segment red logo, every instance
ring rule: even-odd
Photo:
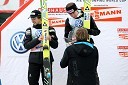
[[[128,34],[119,34],[119,38],[124,39],[128,39]]]
[[[118,28],[117,31],[119,33],[128,33],[128,28]]]
[[[128,46],[117,46],[117,49],[122,50],[128,50]]]
[[[49,25],[55,27],[64,27],[65,19],[59,18],[49,18]]]
[[[100,7],[102,6],[98,7],[91,7],[91,17],[92,15],[96,22],[97,21],[122,21],[122,14],[121,16],[122,12],[122,11],[120,7],[107,7],[109,6],[105,7]],[[83,7],[82,8],[83,10]]]
[[[128,46],[117,46],[117,49],[120,50],[119,55],[122,57],[128,57],[128,54],[127,49],[128,51]]]
[[[126,40],[128,40],[128,28],[118,28],[117,31],[119,34],[118,33],[119,38]]]
[[[51,13],[66,13],[66,11],[64,7],[59,7],[57,8],[48,8],[48,12]]]
[[[91,15],[94,17],[95,21],[122,21],[122,14],[121,16],[122,13],[121,8],[117,7],[92,7],[92,11]]]
[[[128,57],[128,52],[119,52],[119,55],[123,57]]]

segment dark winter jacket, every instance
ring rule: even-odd
[[[72,45],[68,47],[67,47],[65,51],[62,59],[60,63],[61,68],[64,68],[68,66],[68,76],[67,85],[98,85],[96,84],[97,82],[97,78],[96,73],[98,62],[98,51],[96,47],[91,44],[87,42],[77,42]]]
[[[92,17],[91,15],[90,22],[90,29],[86,29],[88,30],[88,34],[91,35],[96,36],[100,34],[100,31],[97,26],[93,18]],[[73,29],[70,23],[68,22],[70,22],[68,17],[65,22],[65,30],[64,37],[67,38],[69,37],[70,30],[71,32]],[[81,12],[79,13],[83,13],[81,15],[76,18],[76,19],[80,19],[80,18],[84,17],[84,15],[83,11],[79,10]],[[90,39],[90,43],[94,43],[93,39],[91,37]]]
[[[33,38],[32,33],[32,29],[40,29],[41,30],[42,29],[41,24],[37,24],[39,25],[33,26],[33,28],[28,28],[26,31],[24,41],[24,47],[29,50],[35,47],[36,46],[40,43],[41,43],[38,39],[39,37],[42,33],[41,34],[37,32],[35,32],[35,35],[39,35],[35,38]],[[30,52],[29,59],[29,63],[33,63],[42,64],[43,59],[43,55],[42,51],[38,51],[40,52]],[[58,47],[58,39],[56,35],[55,29],[51,27],[49,27],[49,33],[52,37],[53,36],[50,42],[49,43],[51,47],[55,49],[56,48]],[[50,50],[50,59],[52,63],[54,61],[53,56]]]

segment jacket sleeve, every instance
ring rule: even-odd
[[[68,66],[68,61],[69,59],[67,49],[64,51],[63,57],[60,62],[61,69],[62,68],[64,68]]]
[[[96,68],[98,66],[99,58],[99,53],[97,47],[94,47],[96,51],[96,53],[95,53],[97,61],[96,62]]]
[[[49,33],[51,37],[51,41],[49,43],[51,47],[55,49],[56,48],[58,47],[58,38],[56,34],[56,32],[54,28],[50,27],[49,29]]]
[[[25,36],[23,42],[24,40],[24,47],[28,50],[34,47],[41,42],[37,39],[39,38],[32,39],[31,30],[31,28],[28,28],[25,33]]]
[[[92,35],[96,36],[100,34],[100,31],[97,26],[93,18],[92,17],[91,15],[90,29],[87,29],[89,34]]]
[[[65,22],[65,28],[64,37],[67,38],[68,38],[68,36],[69,32],[73,29],[72,28],[69,23],[69,18],[67,18]]]

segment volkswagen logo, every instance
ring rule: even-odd
[[[42,28],[41,30],[37,30],[35,33],[36,37],[40,37],[42,34]]]
[[[10,45],[13,51],[15,51],[17,53],[22,54],[20,53],[24,53],[28,50],[26,49],[25,49],[23,45],[23,41],[25,34],[25,32],[18,32],[16,33],[12,36],[10,41]]]
[[[82,27],[83,25],[83,21],[79,19],[78,18],[75,22],[75,27]]]

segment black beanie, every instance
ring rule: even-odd
[[[33,10],[30,15],[31,19],[32,18],[38,17],[41,18],[41,12],[38,10]]]
[[[78,9],[76,5],[77,4],[70,2],[72,3],[68,3],[66,6],[66,11],[74,10],[75,11]]]

